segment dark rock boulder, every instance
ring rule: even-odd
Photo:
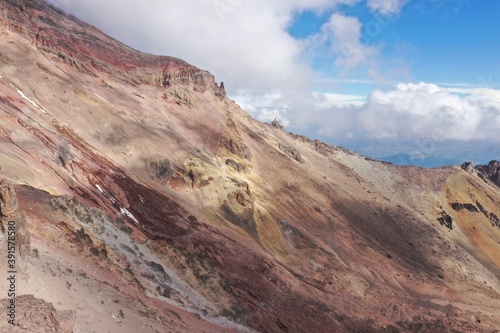
[[[451,207],[456,211],[468,210],[469,212],[474,213],[478,212],[478,211],[477,207],[470,203],[450,203]]]
[[[451,230],[453,230],[453,219],[449,214],[444,211],[442,211],[440,215],[437,219],[441,225]]]

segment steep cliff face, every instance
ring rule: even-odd
[[[500,192],[480,177],[495,181],[495,163],[482,172],[454,167],[430,169],[400,167],[368,159],[338,147],[287,132],[278,123],[264,124],[254,120],[224,95],[224,86],[216,84],[212,75],[178,59],[143,54],[129,48],[39,0],[5,0],[0,5],[0,176],[16,185],[0,185],[2,225],[10,218],[25,221],[31,235],[31,252],[26,241],[27,271],[20,282],[23,292],[76,311],[74,331],[177,332],[491,332],[500,327],[498,316],[500,309],[500,229],[495,219],[500,215]]]

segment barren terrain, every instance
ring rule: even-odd
[[[0,216],[2,224],[0,274],[7,275],[5,230],[9,220],[17,222],[18,295],[34,295],[19,302],[17,332],[472,332],[500,332],[500,198],[498,161],[476,168],[467,164],[434,169],[400,167],[365,158],[348,150],[287,132],[278,123],[266,124],[254,120],[225,95],[224,88],[210,73],[174,58],[142,54],[123,45],[90,26],[38,0],[2,0],[0,4]],[[50,316],[43,324],[33,322],[36,315],[23,317],[19,314],[40,311],[41,299]],[[6,280],[1,277],[0,291],[6,298]],[[0,327],[5,330],[7,319],[1,316]]]

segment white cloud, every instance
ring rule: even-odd
[[[234,99],[244,110],[258,120],[265,122],[270,122],[276,119],[280,122],[280,124],[286,127],[290,125],[291,123],[289,112],[290,108],[287,98],[281,93],[276,92],[265,94],[260,94],[250,91],[245,92],[240,92],[240,94],[235,96]]]
[[[375,137],[387,136],[401,138],[427,137],[442,140],[455,140],[490,139],[497,140],[497,134],[500,130],[500,91],[488,89],[467,89],[445,88],[432,84],[422,83],[418,84],[398,84],[391,90],[387,92],[375,91],[369,96],[366,104],[358,110],[358,117],[359,123],[368,136]]]
[[[361,95],[342,94],[326,93],[316,93],[312,93],[312,97],[315,99],[312,104],[316,110],[327,110],[333,107],[343,107],[362,106],[367,98]]]
[[[333,13],[328,20],[322,27],[321,32],[310,37],[307,42],[309,47],[311,47],[315,50],[321,49],[322,45],[330,49],[330,53],[337,69],[347,72],[355,68],[366,65],[370,62],[374,63],[378,53],[377,47],[365,45],[362,40],[362,25],[358,18],[350,16],[346,16],[340,13]]]
[[[409,83],[399,83],[395,85],[394,90],[404,92],[410,92],[419,93],[434,94],[440,91],[440,88],[435,84],[430,84],[422,82],[421,82],[417,84]]]
[[[311,137],[329,137],[334,141],[349,139],[359,140],[391,138],[401,140],[428,138],[434,140],[457,140],[461,141],[480,140],[499,141],[500,125],[500,90],[481,88],[450,88],[427,83],[398,83],[389,91],[374,90],[367,98],[359,95],[348,95],[324,93],[313,93],[294,96],[275,94],[262,100],[257,96],[246,98],[242,96],[237,100],[242,106],[259,120],[270,121],[276,118],[295,132],[307,133]]]
[[[359,112],[359,120],[368,135],[376,137],[388,136],[401,138],[414,137],[433,137],[438,133],[441,139],[467,140],[477,138],[484,135],[481,130],[481,124],[485,115],[482,109],[488,101],[471,95],[464,97],[441,90],[437,85],[422,83],[418,84],[397,84],[393,90],[387,92],[375,91],[370,95],[366,104]],[[497,108],[500,112],[500,103]]]
[[[371,9],[375,11],[377,11],[384,15],[390,15],[398,13],[404,6],[406,2],[406,0],[368,0],[367,2],[367,6]]]
[[[365,63],[372,58],[376,56],[378,52],[376,48],[364,45],[361,40],[361,31],[362,25],[357,18],[345,16],[340,14],[333,14],[324,28],[328,34],[331,34],[333,38],[332,43],[332,49],[337,53],[336,66],[349,70],[357,67]]]
[[[310,93],[290,94],[278,92],[263,95],[247,92],[239,95],[234,98],[237,103],[247,112],[260,121],[269,122],[276,119],[284,126],[293,128],[303,132],[310,130],[312,128],[318,128],[323,134],[338,133],[352,121],[348,115],[348,110],[352,108],[363,106],[366,100],[366,96],[359,95],[326,93],[314,92]],[[321,133],[311,133],[314,136]],[[333,120],[334,116],[338,120]]]

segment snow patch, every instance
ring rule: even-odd
[[[116,199],[111,196],[108,194],[106,192],[103,187],[102,187],[98,184],[96,184],[95,187],[107,198],[113,203],[116,203]]]
[[[95,95],[99,98],[108,103],[109,103],[106,99],[94,92],[94,96]]]
[[[39,109],[39,110],[45,114],[47,113],[39,106],[33,101],[24,94],[21,90],[17,89],[18,94],[33,105],[34,106]]]
[[[140,224],[138,220],[134,217],[132,213],[130,213],[127,209],[120,207],[120,213],[124,216],[128,217],[129,218],[137,224]]]
[[[81,85],[81,86],[90,91],[96,96],[102,100],[108,103],[110,102],[108,101],[104,98],[98,94],[94,92],[91,91],[89,87],[85,85],[80,83]]]
[[[106,194],[104,190],[100,185],[96,184],[95,186],[102,194]]]

